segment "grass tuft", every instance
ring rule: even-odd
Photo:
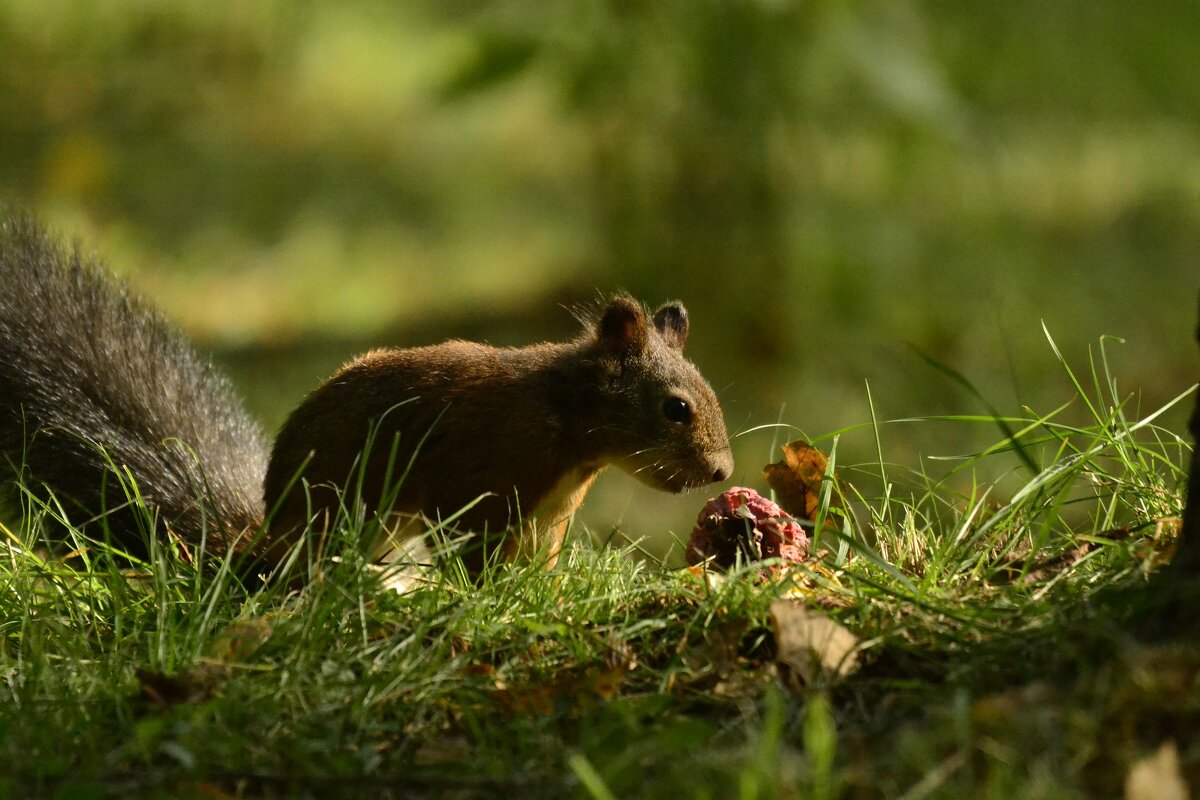
[[[398,595],[361,553],[372,526],[349,515],[328,539],[320,562],[299,553],[291,569],[308,571],[303,588],[286,578],[247,588],[223,564],[163,543],[152,511],[144,513],[148,557],[139,561],[68,525],[67,550],[42,547],[42,527],[66,524],[62,509],[27,495],[20,528],[5,528],[0,570],[0,795],[53,797],[137,792],[145,796],[369,796],[802,797],[1069,797],[1117,791],[1131,764],[1166,740],[1177,738],[1185,777],[1196,780],[1200,758],[1185,736],[1200,720],[1191,688],[1200,675],[1200,648],[1191,642],[1146,645],[1137,636],[1154,608],[1151,576],[1168,558],[1178,527],[1190,445],[1157,422],[1196,389],[1147,414],[1117,388],[1103,341],[1081,377],[1063,362],[1074,399],[1049,413],[872,421],[825,437],[832,464],[818,519],[820,559],[784,580],[763,581],[750,568],[716,581],[647,560],[633,549],[593,548],[579,535],[552,573],[533,565],[491,565],[475,583],[448,556],[422,589]],[[863,668],[840,682],[804,687],[777,678],[769,607],[786,592],[819,605],[864,639]],[[887,458],[880,431],[898,425],[992,426],[1000,438],[979,451],[913,464]],[[839,464],[839,440],[862,432],[877,442],[875,461]]]

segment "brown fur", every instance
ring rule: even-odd
[[[391,488],[395,492],[391,515],[443,520],[469,506],[453,523],[455,530],[494,535],[505,558],[544,549],[552,565],[568,523],[599,471],[615,463],[654,487],[674,492],[727,478],[733,467],[725,426],[713,391],[681,353],[687,332],[686,312],[677,303],[662,307],[651,322],[641,306],[626,296],[618,296],[579,339],[567,343],[503,349],[459,340],[422,348],[372,351],[347,365],[311,394],[287,420],[275,444],[265,483],[267,508],[279,507],[269,526],[274,544],[289,544],[313,522],[319,526],[336,515],[342,489],[362,474],[361,499],[368,513],[377,513]],[[691,424],[672,422],[663,416],[663,400],[670,395],[685,399],[692,410]],[[478,548],[468,562],[476,570],[488,550]],[[373,432],[374,438],[361,473],[359,458]],[[302,486],[286,490],[300,476]]]
[[[99,264],[59,244],[33,221],[0,213],[0,465],[0,500],[20,499],[23,487],[62,506],[70,519],[138,554],[146,551],[145,516],[126,505],[124,489],[132,483],[177,544],[244,556],[247,569],[268,566],[311,528],[321,534],[343,506],[360,499],[355,509],[393,534],[397,548],[432,521],[453,519],[454,529],[486,540],[469,558],[473,570],[491,548],[507,559],[543,553],[553,564],[568,522],[599,472],[614,463],[654,487],[674,492],[727,478],[733,466],[721,411],[710,387],[682,354],[689,322],[681,304],[666,304],[651,317],[634,299],[618,294],[575,341],[507,350],[458,341],[425,348],[373,351],[344,367],[310,395],[284,424],[267,466],[265,443],[226,380],[179,333],[104,272]],[[266,539],[260,540],[264,516],[269,519]]]

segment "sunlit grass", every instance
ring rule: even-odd
[[[0,572],[0,777],[12,797],[98,790],[185,796],[217,791],[265,796],[400,796],[412,791],[476,796],[517,793],[539,796],[842,797],[853,788],[892,797],[1075,796],[1119,780],[1130,763],[1195,712],[1176,685],[1200,667],[1195,647],[1150,651],[1134,645],[1142,612],[1152,607],[1149,575],[1167,558],[1177,525],[1190,446],[1116,390],[1102,345],[1081,373],[1062,365],[1076,400],[1050,413],[865,424],[868,433],[890,424],[992,426],[996,444],[956,458],[942,476],[890,459],[881,443],[874,463],[839,463],[840,431],[821,440],[832,461],[815,547],[821,560],[780,582],[760,582],[749,569],[719,581],[578,541],[552,573],[535,566],[492,566],[474,583],[449,558],[424,589],[398,596],[360,555],[361,528],[343,525],[322,562],[299,556],[291,566],[305,586],[285,577],[244,587],[226,566],[154,544],[147,559],[113,558],[103,543],[73,532],[70,559],[39,549],[34,522],[62,511],[29,499],[22,527],[8,528]],[[842,681],[803,687],[776,679],[768,606],[788,591],[822,606],[861,637],[863,668]],[[995,460],[1007,465],[1000,480],[979,480]],[[1108,733],[1137,719],[1142,733]]]
[[[3,189],[105,257],[199,339],[236,358],[242,347],[363,338],[506,308],[528,341],[531,315],[558,314],[556,293],[647,287],[699,302],[692,353],[717,387],[740,442],[738,482],[753,484],[789,429],[744,433],[778,412],[810,432],[857,424],[817,439],[837,472],[818,515],[820,560],[792,586],[758,583],[751,572],[712,582],[662,564],[644,536],[680,541],[688,528],[666,533],[669,501],[686,527],[702,497],[605,502],[602,482],[559,569],[495,568],[474,584],[450,561],[425,590],[396,597],[355,548],[364,531],[348,523],[324,563],[298,554],[289,580],[243,586],[219,560],[166,545],[150,510],[144,517],[148,556],[137,560],[69,527],[65,549],[42,548],[37,525],[63,513],[28,496],[0,535],[0,797],[365,795],[771,797],[1112,797],[1131,760],[1173,737],[1194,779],[1198,648],[1141,646],[1155,615],[1154,576],[1174,542],[1190,445],[1170,428],[1191,400],[1195,199],[1199,178],[1187,11],[1098,4],[1091,13],[894,4],[568,4],[547,17],[522,0],[482,4],[470,19],[443,4],[11,3],[0,5]],[[798,690],[775,680],[768,604],[792,588],[862,636],[864,668],[841,683]],[[1082,341],[1103,330],[1138,335],[1123,371],[1150,401],[1117,387],[1105,342],[1083,359],[1043,345],[1040,319]],[[285,383],[256,354],[246,372],[265,385],[251,405],[272,427],[323,374],[307,362]],[[739,279],[761,238],[737,231],[766,191],[780,244],[768,282]],[[741,244],[684,276],[658,266],[713,226]],[[477,94],[446,91],[473,68],[487,79],[488,54],[546,48]],[[719,20],[798,12],[750,48]],[[929,371],[882,342],[908,340],[973,377]],[[624,224],[642,232],[626,252],[605,238]],[[785,298],[787,314],[753,316],[765,295]],[[766,58],[744,86],[739,69],[747,53]],[[747,169],[771,176],[747,194]],[[775,353],[770,368],[752,362],[759,347]]]

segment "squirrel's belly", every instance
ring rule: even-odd
[[[507,556],[529,559],[534,558],[546,561],[547,568],[553,567],[559,555],[569,523],[601,470],[596,467],[587,467],[571,471],[561,478],[540,501],[524,522],[520,531],[515,532],[505,550]]]
[[[550,568],[557,561],[569,523],[601,470],[596,468],[574,470],[564,476],[541,499],[519,526],[514,526],[507,531],[503,547],[505,560],[538,560]],[[372,553],[385,585],[401,594],[428,583],[427,571],[435,559],[426,534],[435,526],[426,516],[419,513],[394,514],[384,537]]]
[[[583,500],[590,487],[600,472],[600,468],[582,468],[569,473],[559,480],[539,503],[531,515],[543,527],[555,525],[569,520]]]
[[[424,585],[429,582],[428,571],[436,559],[427,534],[435,526],[421,514],[394,515],[387,528],[384,539],[377,546],[372,554],[372,559],[376,564],[375,569],[379,570],[384,586],[402,595]]]

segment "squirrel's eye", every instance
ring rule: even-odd
[[[692,412],[687,402],[679,397],[668,397],[663,404],[663,412],[666,418],[673,423],[684,424],[690,423],[692,419]]]

